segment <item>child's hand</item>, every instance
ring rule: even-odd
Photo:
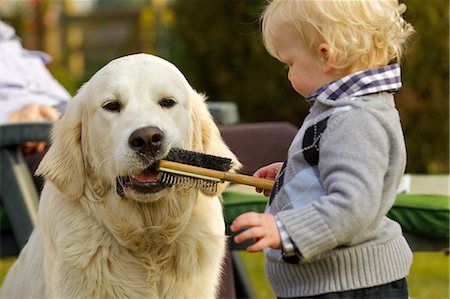
[[[263,213],[249,212],[240,215],[234,220],[231,226],[231,230],[234,232],[244,228],[249,228],[238,235],[234,237],[234,241],[239,244],[248,239],[254,239],[255,243],[247,248],[247,251],[252,252],[260,251],[267,247],[277,249],[281,249],[281,239],[274,215]]]
[[[282,167],[282,162],[276,162],[258,169],[253,175],[254,176],[259,178],[263,178],[271,180],[275,180]],[[256,189],[257,192],[260,193],[264,191],[264,196],[268,196],[270,195],[270,191],[257,188]]]

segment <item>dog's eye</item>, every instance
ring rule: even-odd
[[[120,112],[122,108],[122,105],[120,101],[116,100],[111,100],[113,101],[109,101],[103,104],[102,108],[108,111],[113,112]]]
[[[176,103],[176,101],[174,99],[170,98],[164,98],[160,100],[159,101],[159,105],[164,108],[169,108],[173,107]]]

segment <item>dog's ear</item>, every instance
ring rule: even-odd
[[[205,103],[206,97],[194,91],[191,102],[191,112],[193,124],[193,150],[199,152],[207,153],[208,154],[232,159],[232,168],[230,171],[235,172],[242,166],[235,155],[225,143],[215,122]],[[219,184],[219,194],[227,186],[224,184]]]
[[[64,114],[61,119],[56,122],[51,135],[52,142],[48,151],[43,158],[36,172],[37,175],[42,175],[47,180],[53,183],[59,190],[70,198],[78,199],[83,195],[85,181],[84,174],[84,166],[81,145],[82,112],[79,101],[78,94],[70,101]]]

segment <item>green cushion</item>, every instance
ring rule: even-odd
[[[267,203],[267,197],[254,193],[256,195],[237,192],[229,191],[223,192],[223,197],[225,205],[224,213],[225,221],[230,224],[237,216],[248,211],[252,211],[260,213],[264,212],[265,207]]]
[[[449,201],[449,196],[443,195],[402,194],[399,194],[393,207],[386,215],[400,224],[405,232],[422,235],[449,238],[449,212],[450,208]],[[253,211],[261,213],[264,212],[267,203],[267,199],[264,195],[254,194],[256,195],[230,191],[225,191],[223,195],[225,206],[224,214],[226,222],[230,223],[239,215],[249,211]],[[5,211],[0,207],[0,228],[7,231],[10,227]]]
[[[449,196],[445,195],[408,194],[401,194],[398,195],[395,203],[387,215],[390,218],[398,222],[402,227],[404,231],[413,234],[431,236],[443,238],[449,238]]]
[[[398,195],[394,205],[387,215],[390,218],[398,222],[404,231],[413,234],[431,236],[443,238],[448,238],[449,234],[449,196],[443,195],[404,194],[403,194]],[[230,223],[239,215],[247,211],[264,212],[267,202],[267,198],[262,195],[237,192],[233,191],[225,191],[223,195],[225,206],[224,214],[226,222]]]

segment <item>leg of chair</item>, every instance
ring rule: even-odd
[[[245,269],[241,258],[238,251],[231,251],[234,272],[236,291],[237,298],[242,298],[251,299],[256,298],[252,286]]]
[[[440,251],[445,252],[449,247],[449,238],[441,238],[430,236],[417,235],[409,233],[403,233],[403,234],[410,246],[413,251],[422,251],[426,252],[433,251]]]
[[[38,202],[37,192],[31,175],[20,151],[15,148],[2,148],[0,154],[1,175],[0,178],[0,196],[2,203],[7,215],[19,248],[22,248],[26,243],[36,223]]]
[[[225,260],[223,267],[223,272],[220,287],[220,291],[218,297],[220,299],[234,299],[238,298],[236,295],[235,281],[234,272],[231,255],[231,251],[227,248]]]

